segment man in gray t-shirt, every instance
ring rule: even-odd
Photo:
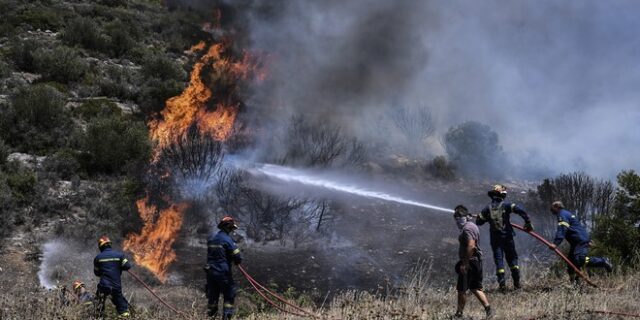
[[[458,296],[457,310],[455,316],[462,317],[466,301],[466,293],[470,290],[478,299],[484,307],[487,318],[492,317],[492,311],[487,298],[483,291],[482,283],[483,279],[482,262],[481,257],[482,253],[479,247],[480,236],[478,227],[471,221],[472,217],[464,206],[460,205],[455,208],[454,218],[458,227],[461,231],[458,239],[460,244],[459,251],[459,256],[460,260],[456,265],[456,272],[458,276],[457,286]]]

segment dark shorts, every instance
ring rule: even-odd
[[[471,260],[469,268],[464,275],[460,274],[459,269],[461,262],[458,262],[455,267],[456,272],[458,275],[457,285],[456,287],[458,292],[465,292],[468,290],[482,290],[483,288],[482,284],[483,280],[482,262],[478,260]]]

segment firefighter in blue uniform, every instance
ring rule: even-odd
[[[129,317],[129,305],[122,292],[121,279],[121,275],[122,271],[131,269],[131,264],[122,252],[113,250],[111,240],[106,236],[102,236],[98,241],[99,250],[102,252],[96,256],[94,260],[94,274],[100,278],[97,288],[96,297],[96,312],[98,317],[104,317],[105,305],[106,298],[110,297],[112,302],[115,306],[116,310],[120,317]]]
[[[235,284],[232,276],[231,263],[240,264],[242,260],[239,249],[234,241],[229,235],[238,228],[233,218],[229,216],[225,216],[218,225],[219,232],[215,233],[213,232],[208,236],[207,243],[208,249],[206,270],[207,274],[208,317],[215,318],[217,315],[219,298],[221,293],[223,296],[223,320],[228,320],[232,319],[234,312],[234,303],[236,292]]]
[[[551,249],[554,249],[561,244],[565,238],[570,244],[569,258],[572,263],[580,269],[587,267],[603,268],[610,273],[613,267],[609,259],[601,257],[589,257],[588,252],[591,240],[589,235],[586,230],[580,222],[577,216],[565,209],[561,201],[555,201],[551,207],[551,212],[558,217],[558,225],[555,237]],[[574,270],[568,266],[568,272],[571,278],[575,283],[579,283],[579,276],[575,274]]]
[[[476,225],[481,225],[487,222],[490,224],[490,239],[496,270],[497,279],[501,291],[506,291],[506,285],[504,259],[505,257],[510,268],[514,288],[518,289],[521,288],[519,265],[518,264],[518,257],[515,246],[514,235],[514,231],[510,223],[510,214],[515,213],[521,216],[525,222],[524,226],[527,231],[532,231],[533,227],[529,217],[525,211],[514,203],[505,202],[507,191],[506,187],[502,185],[495,185],[488,195],[491,199],[491,204],[484,208],[476,221]]]

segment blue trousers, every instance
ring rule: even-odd
[[[121,289],[117,289],[101,286],[99,284],[97,288],[96,299],[97,302],[96,307],[97,317],[104,317],[105,306],[106,298],[110,297],[112,302],[115,306],[118,314],[121,315],[124,313],[128,312],[129,303],[123,295]]]
[[[584,242],[576,244],[571,244],[569,255],[569,259],[574,265],[580,269],[587,267],[604,268],[605,266],[605,262],[604,258],[598,257],[589,257],[588,254],[589,246],[589,242]],[[568,266],[567,269],[570,276],[574,276],[575,272],[572,268]]]
[[[512,277],[515,284],[519,285],[520,281],[520,277],[518,261],[518,256],[515,247],[515,242],[512,234],[509,233],[505,234],[491,233],[491,243],[498,282],[501,286],[505,284],[505,267],[504,262],[505,258],[511,270]]]
[[[218,303],[220,295],[223,294],[223,319],[231,319],[235,311],[234,304],[236,293],[236,287],[231,273],[220,273],[210,268],[207,272],[207,287],[208,309],[209,316],[216,316],[218,309]]]

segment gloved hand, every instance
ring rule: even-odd
[[[529,221],[524,224],[524,229],[528,232],[530,232],[534,230],[534,228],[531,222]]]

